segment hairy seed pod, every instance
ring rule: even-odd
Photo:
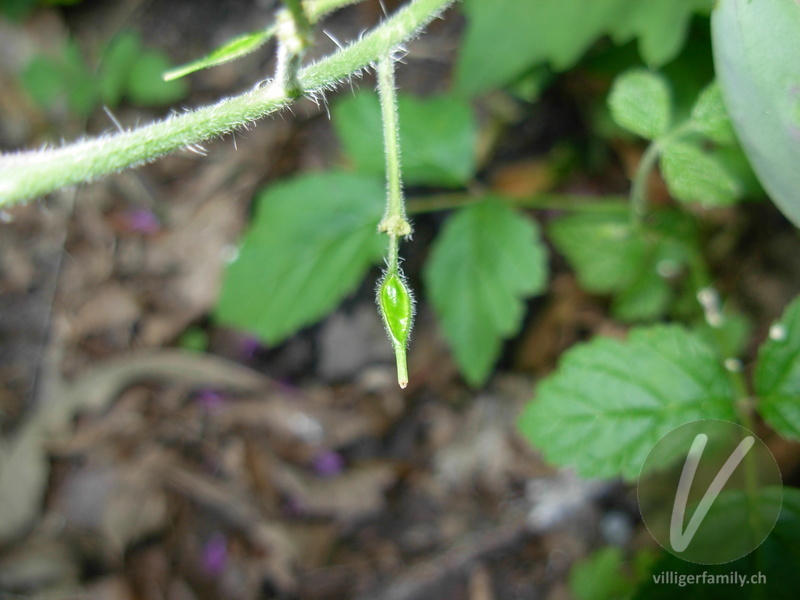
[[[377,301],[381,315],[394,348],[395,352],[398,370],[398,381],[401,387],[405,388],[408,381],[406,361],[406,347],[413,324],[414,304],[413,297],[406,283],[397,270],[390,270],[384,276],[379,285],[377,293]]]

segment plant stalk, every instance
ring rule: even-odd
[[[243,127],[290,104],[292,99],[286,92],[282,81],[272,80],[238,96],[223,100],[213,105],[174,115],[142,127],[79,141],[60,147],[0,155],[0,207],[7,207],[41,196],[61,187],[92,181],[107,174],[143,164],[167,154]],[[391,52],[395,48],[415,37],[421,29],[448,7],[455,0],[413,0],[359,40],[298,72],[298,83],[306,96],[317,97]]]

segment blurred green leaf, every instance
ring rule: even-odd
[[[462,372],[469,383],[476,386],[485,382],[500,353],[502,341],[518,332],[524,315],[525,298],[542,292],[546,285],[548,268],[546,250],[541,241],[537,224],[493,197],[461,209],[451,216],[434,243],[423,273],[427,295],[436,313]]]
[[[99,93],[98,86],[94,74],[85,61],[80,46],[74,41],[69,43],[63,51],[63,55],[66,77],[68,103],[71,111],[75,114],[84,117],[88,116],[96,105]]]
[[[569,577],[569,586],[575,600],[623,600],[631,595],[635,587],[630,577],[626,577],[623,573],[624,561],[621,549],[610,545],[597,551],[572,567]]]
[[[457,88],[465,94],[474,95],[511,82],[535,66],[548,62],[557,72],[571,67],[596,39],[604,34],[630,0],[538,0],[534,3],[517,0],[467,0],[464,5],[467,18],[467,28],[456,71]]]
[[[719,144],[727,145],[735,142],[734,132],[725,106],[719,86],[716,82],[712,82],[700,94],[692,110],[691,118],[696,129],[711,140]]]
[[[658,271],[658,260],[646,260],[635,273],[631,281],[627,287],[614,297],[611,308],[614,317],[629,322],[656,319],[665,313],[673,296],[673,291],[667,280]]]
[[[167,70],[162,75],[163,80],[168,81],[175,80],[197,71],[224,64],[253,52],[259,48],[275,35],[275,27],[270,27],[266,29],[237,36],[214,50],[206,56],[181,66]]]
[[[665,133],[670,126],[672,107],[669,87],[662,75],[642,69],[633,69],[623,73],[616,78],[609,94],[608,102],[612,118],[619,126],[648,139],[654,139]]]
[[[132,69],[142,51],[142,44],[138,33],[127,31],[121,33],[110,41],[103,55],[99,82],[102,101],[107,105],[113,107],[119,103],[125,93]]]
[[[686,141],[672,141],[663,148],[660,162],[662,173],[671,195],[682,202],[698,202],[705,205],[727,205],[736,201],[741,196],[741,188],[738,182],[719,161],[696,145]]]
[[[645,257],[646,249],[642,239],[632,230],[627,212],[579,213],[562,217],[552,222],[548,228],[548,234],[555,246],[568,260],[575,271],[579,282],[583,288],[590,292],[605,294],[619,291],[630,285]]]
[[[612,312],[615,317],[627,321],[640,321],[658,318],[666,313],[675,295],[674,285],[670,281],[683,273],[695,240],[696,232],[685,217],[676,211],[662,210],[653,212],[645,228],[637,229],[632,226],[630,217],[626,212],[612,211],[567,215],[552,222],[547,231],[554,245],[569,261],[582,288],[593,293],[613,295]]]
[[[384,251],[385,239],[377,234],[377,225],[382,216],[385,193],[383,182],[379,178],[338,172],[326,172],[302,176],[271,186],[260,193],[256,201],[256,214],[242,242],[238,256],[227,268],[216,315],[221,322],[254,333],[271,345],[281,342],[299,329],[320,319],[359,285],[369,267],[379,261]]]
[[[611,33],[616,43],[620,44],[637,37],[639,53],[645,63],[652,67],[658,67],[673,59],[680,51],[686,40],[692,15],[696,13],[707,14],[712,6],[709,0],[649,0],[630,2],[623,15],[611,24]]]
[[[34,57],[21,74],[21,83],[30,97],[40,108],[52,108],[59,99],[64,97],[66,89],[65,73],[61,63],[46,56],[39,55]]]
[[[457,187],[466,183],[474,175],[477,134],[477,124],[468,103],[449,96],[441,96],[422,99],[400,94],[398,98],[398,111],[403,178],[407,184],[421,184]],[[341,99],[333,108],[334,125],[346,152],[360,172],[384,175],[385,168],[380,104],[377,94],[363,91]]]
[[[511,83],[535,67],[548,63],[556,72],[571,68],[597,40],[610,33],[619,44],[638,38],[640,56],[652,67],[661,66],[676,56],[684,44],[691,17],[696,12],[707,13],[710,7],[708,0],[466,0],[464,7],[467,17],[467,27],[456,71],[456,88],[466,95],[474,95]]]
[[[732,389],[725,371],[714,352],[697,336],[677,325],[633,328],[625,341],[599,337],[571,349],[564,354],[555,373],[538,384],[535,399],[526,406],[520,421],[521,432],[537,447],[542,450],[547,460],[559,465],[571,465],[583,477],[606,478],[621,475],[629,480],[637,477],[648,452],[663,435],[682,424],[699,419],[735,420]]]
[[[785,310],[783,316],[770,327],[769,339],[759,348],[758,361],[754,377],[755,388],[759,398],[758,410],[764,418],[778,433],[790,439],[800,440],[800,298],[796,298]]]
[[[177,101],[185,95],[187,90],[185,82],[181,81],[164,81],[161,74],[171,66],[167,57],[159,52],[151,50],[145,50],[139,56],[131,68],[128,79],[126,96],[134,103],[143,106],[150,106],[167,104]]]

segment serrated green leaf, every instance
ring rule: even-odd
[[[698,131],[716,143],[727,145],[733,143],[735,139],[733,128],[727,113],[719,86],[716,82],[712,82],[700,94],[692,110],[691,116],[693,124]]]
[[[462,372],[470,384],[479,385],[485,382],[500,352],[502,341],[517,332],[524,315],[524,299],[541,292],[547,283],[547,253],[540,240],[537,224],[496,199],[488,198],[482,202],[463,208],[450,217],[443,230],[435,240],[423,273],[427,293]]]
[[[608,98],[608,102],[612,118],[618,125],[645,138],[654,139],[667,131],[671,121],[671,93],[667,81],[659,74],[643,69],[631,69],[616,77]]]
[[[282,341],[302,327],[315,322],[331,310],[360,283],[369,267],[380,259],[384,251],[385,240],[376,233],[382,215],[385,192],[381,179],[338,172],[326,172],[321,174],[307,175],[270,186],[257,197],[256,216],[243,239],[237,258],[228,266],[216,314],[221,322],[256,334],[267,343],[274,344]]]
[[[660,161],[661,170],[671,195],[682,202],[698,202],[705,205],[728,205],[736,201],[741,196],[741,189],[739,183],[725,168],[720,161],[691,142],[676,141],[670,143],[663,149]]]
[[[186,95],[187,87],[184,81],[163,81],[161,75],[170,65],[168,58],[160,52],[149,50],[140,54],[131,68],[128,79],[126,96],[134,103],[143,106],[154,106],[172,103]]]
[[[800,298],[796,298],[786,309],[782,317],[770,329],[769,339],[760,348],[754,378],[755,389],[759,399],[758,410],[767,422],[779,433],[785,437],[800,441]]]
[[[795,0],[773,0],[769,2],[752,2],[748,0],[719,0],[712,15],[712,38],[716,73],[728,111],[738,138],[762,185],[776,205],[796,226],[800,226],[800,202],[797,191],[800,187],[800,123],[798,119],[800,108],[800,72],[797,67],[800,54],[800,4]]]
[[[556,372],[538,385],[535,399],[526,406],[520,421],[521,432],[553,463],[572,466],[584,477],[608,478],[620,475],[631,480],[637,476],[647,454],[657,441],[670,430],[692,420],[705,419],[735,420],[732,389],[725,372],[714,352],[698,337],[679,326],[657,326],[632,329],[626,341],[599,337],[566,352]]]
[[[616,43],[621,44],[637,37],[639,53],[645,63],[652,67],[661,66],[677,56],[683,46],[687,36],[692,15],[696,13],[707,14],[712,6],[710,0],[648,0],[644,2],[635,0],[629,3],[624,14],[611,25],[611,33]]]
[[[214,50],[206,56],[181,66],[165,71],[162,76],[164,81],[171,81],[185,76],[194,72],[223,64],[234,60],[253,52],[262,46],[275,35],[277,29],[273,26],[266,29],[238,36],[230,40]]]
[[[477,126],[469,104],[453,97],[441,96],[422,99],[400,94],[398,98],[398,112],[403,176],[406,183],[460,187],[474,175],[477,135]],[[333,106],[333,120],[338,135],[348,155],[361,172],[382,175],[385,170],[380,103],[377,94],[361,90],[355,95],[343,98]]]

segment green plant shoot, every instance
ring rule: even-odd
[[[401,388],[406,388],[408,381],[406,354],[406,346],[413,323],[413,298],[408,287],[404,281],[399,266],[399,239],[411,234],[411,226],[406,217],[402,191],[398,115],[394,76],[394,62],[389,54],[377,61],[378,85],[383,125],[386,162],[387,190],[387,199],[385,215],[378,227],[378,231],[387,233],[389,237],[387,268],[378,288],[377,303],[395,352],[398,375],[398,382]]]

